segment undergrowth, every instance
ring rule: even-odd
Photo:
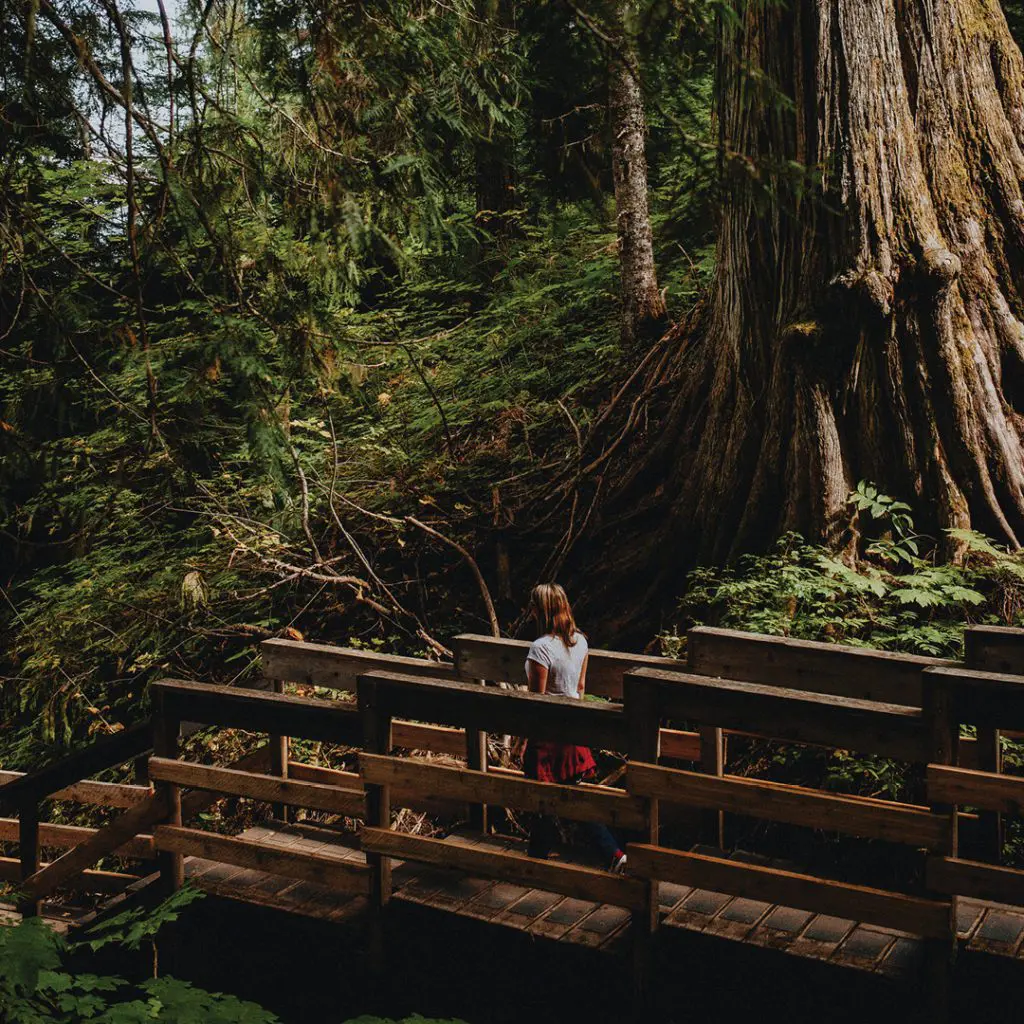
[[[806,640],[831,642],[947,659],[962,659],[965,628],[976,624],[1014,626],[1024,625],[1024,553],[1012,552],[977,532],[948,529],[942,539],[916,533],[911,507],[863,481],[849,497],[849,543],[841,554],[792,534],[783,536],[769,553],[742,557],[733,567],[700,567],[689,573],[674,625],[659,636],[662,653],[675,658],[685,653],[685,630],[696,625],[709,625]],[[921,803],[925,798],[922,773],[902,762],[849,750],[834,750],[737,738],[730,741],[730,771],[797,784],[820,785],[835,791]],[[751,824],[739,839],[791,855],[799,849],[801,857],[835,867],[869,880],[911,870],[911,862],[890,844],[856,841],[827,832],[811,837],[802,830]],[[1005,853],[1013,863],[1024,862],[1024,834],[1015,820],[1009,823]],[[1012,773],[1024,767],[1024,745],[1003,737],[1004,767]]]
[[[40,918],[30,918],[12,926],[0,927],[0,1019],[9,1024],[145,1024],[280,1024],[280,1017],[255,1003],[227,994],[213,993],[172,976],[159,974],[156,946],[159,931],[177,919],[202,893],[186,886],[152,911],[139,908],[126,911],[88,930],[81,939],[69,941]],[[128,954],[152,946],[154,966],[150,977],[131,978],[88,970],[97,951],[112,947]],[[365,1014],[345,1024],[460,1024],[424,1018],[416,1014],[397,1022]]]
[[[685,645],[682,630],[691,625],[706,624],[803,639],[841,643],[946,658],[962,657],[964,629],[970,624],[1019,625],[1024,607],[1024,557],[971,530],[948,530],[943,540],[917,535],[909,507],[863,482],[850,497],[852,543],[841,555],[792,533],[782,537],[768,554],[743,556],[734,567],[701,567],[690,572],[678,611],[678,625],[660,636],[663,652],[676,657]],[[871,537],[861,536],[862,525]]]

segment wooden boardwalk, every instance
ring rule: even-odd
[[[915,983],[913,1009],[941,1022],[989,963],[1001,973],[1024,958],[1024,871],[1003,864],[1003,820],[1024,808],[1024,777],[1002,772],[1002,735],[1024,736],[1024,630],[971,627],[963,663],[704,628],[689,632],[686,661],[591,650],[588,691],[606,700],[581,702],[490,684],[520,679],[525,643],[491,637],[459,635],[452,664],[280,640],[263,642],[265,690],[166,679],[152,683],[153,720],[0,786],[0,830],[18,845],[18,857],[0,858],[0,876],[18,883],[25,914],[67,888],[126,892],[157,876],[166,890],[189,878],[218,896],[350,926],[377,970],[399,937],[387,920],[392,908],[415,908],[483,925],[485,935],[552,940],[572,960],[571,946],[617,957],[638,1017],[677,981],[678,966],[701,947],[712,962],[764,956],[806,978],[843,966],[867,985],[891,979]],[[848,751],[895,760],[921,782],[915,803],[832,791],[823,780],[797,785],[728,773],[728,738]],[[745,853],[727,854],[733,820],[744,818],[899,845],[899,875],[877,888]],[[629,874],[616,876],[572,851],[545,863],[524,857],[518,840],[488,834],[501,808],[605,825],[628,838]],[[543,784],[489,759],[488,735],[549,738],[617,753],[626,762],[614,785]],[[305,808],[345,827],[274,823],[229,837],[196,816],[222,795],[254,801],[281,819]],[[204,764],[182,757],[181,735],[193,722],[265,735],[268,743],[231,765]],[[47,801],[57,798],[113,807],[121,812],[100,829],[71,830],[45,820]],[[437,839],[397,830],[395,812],[405,808],[472,824],[475,830]],[[289,754],[290,737],[359,752],[345,770],[304,763]],[[143,766],[150,785],[103,784],[88,777],[153,751]],[[144,876],[94,870],[110,854],[143,862]],[[309,697],[310,686],[356,694],[356,701]],[[49,863],[41,855],[55,845],[68,851]]]
[[[710,891],[663,882],[659,894],[662,943],[672,944],[673,932],[697,933],[898,979],[911,980],[918,976],[923,941],[905,932]],[[392,902],[416,905],[487,922],[536,937],[626,956],[629,949],[630,914],[625,908],[567,897],[540,889],[469,876],[461,872],[394,861]],[[186,878],[212,895],[315,918],[341,925],[361,926],[368,909],[367,897],[341,893],[322,885],[198,858],[185,859]],[[996,955],[1005,960],[1024,962],[1024,909],[965,898],[959,902],[957,920],[959,945],[965,950]],[[354,834],[303,824],[272,823],[248,829],[241,837],[273,847],[332,856],[353,863],[366,863]],[[511,837],[474,835],[468,832],[448,835],[446,843],[520,853],[523,843]],[[729,859],[791,870],[792,864],[738,851]],[[714,852],[697,846],[696,852]]]

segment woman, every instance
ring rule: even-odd
[[[582,700],[585,693],[588,647],[586,637],[578,631],[566,593],[560,585],[551,583],[537,585],[531,593],[530,611],[541,634],[529,647],[525,668],[530,691]],[[572,744],[528,740],[523,759],[524,774],[530,779],[572,785],[595,774],[596,763],[589,748]],[[608,861],[610,871],[622,872],[627,858],[612,833],[603,825],[585,822],[584,827],[593,842]],[[557,827],[554,819],[546,815],[535,815],[528,848],[528,855],[544,859],[549,855],[557,839]]]

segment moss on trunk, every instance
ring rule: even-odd
[[[764,546],[785,529],[836,543],[846,520],[846,497],[863,477],[908,500],[935,528],[975,526],[1016,546],[1024,539],[1024,198],[1024,63],[996,0],[798,0],[788,5],[751,0],[724,37],[719,116],[728,177],[719,232],[717,274],[702,320],[672,340],[680,348],[668,424],[621,491],[663,557],[666,534],[683,560],[720,558]]]

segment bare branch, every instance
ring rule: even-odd
[[[490,621],[493,636],[501,638],[501,631],[491,594],[477,562],[464,546],[414,517],[406,516],[405,521],[417,527],[426,533],[453,548],[464,558],[473,573],[479,587]]]

